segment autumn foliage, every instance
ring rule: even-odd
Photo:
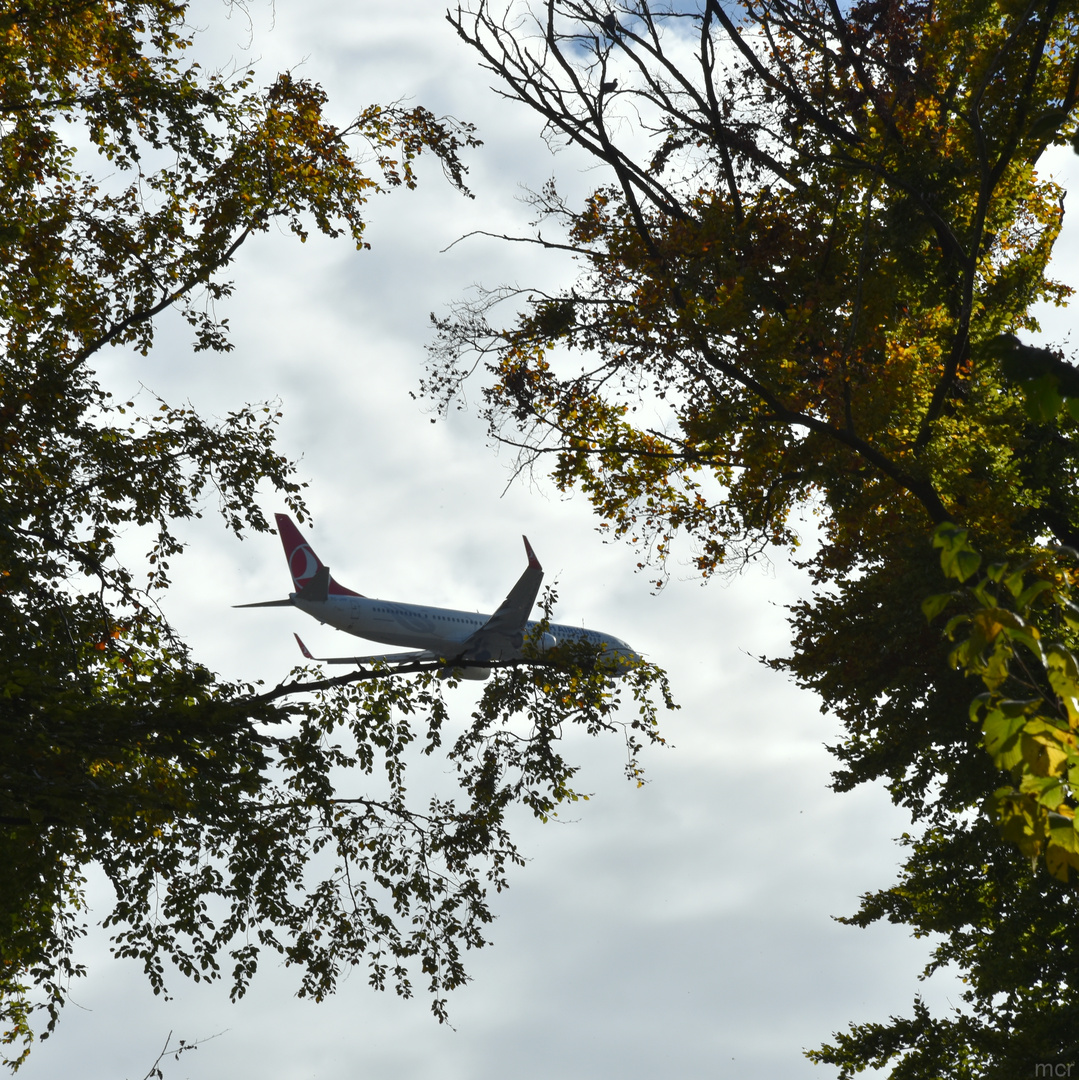
[[[841,1076],[890,1065],[893,1077],[1014,1077],[1075,1050],[1079,948],[1069,888],[1002,842],[990,807],[1004,777],[967,716],[973,688],[948,662],[950,643],[919,612],[920,599],[941,592],[941,571],[928,539],[934,526],[952,521],[993,564],[1021,565],[1048,541],[1079,547],[1075,416],[1058,406],[1075,370],[1059,354],[1031,342],[1038,302],[1066,303],[1071,290],[1051,278],[1048,262],[1063,219],[1063,190],[1039,164],[1075,136],[1079,64],[1079,16],[1071,4],[985,0],[749,0],[671,5],[560,0],[509,6],[479,0],[450,12],[450,22],[498,77],[501,90],[541,116],[549,141],[571,144],[606,166],[607,181],[576,207],[552,183],[536,194],[534,243],[573,254],[578,274],[563,292],[496,290],[463,301],[438,323],[426,391],[446,407],[478,362],[490,432],[519,449],[524,465],[546,465],[559,487],[584,491],[605,528],[641,546],[643,564],[661,565],[680,535],[705,576],[736,569],[772,545],[799,553],[799,518],[815,521],[819,542],[807,557],[819,589],[792,610],[793,652],[774,663],[814,690],[844,724],[834,785],[840,790],[880,780],[914,820],[900,881],[866,898],[851,922],[898,921],[935,940],[926,972],[955,963],[968,983],[960,1009],[937,1018],[917,999],[911,1017],[857,1025],[810,1056],[839,1067]]]
[[[417,108],[369,106],[347,123],[334,124],[321,88],[285,72],[261,87],[250,70],[227,77],[200,70],[182,4],[169,0],[0,3],[0,692],[0,1035],[5,1063],[17,1068],[37,1034],[50,1032],[82,967],[75,948],[86,926],[85,868],[96,864],[113,887],[114,904],[93,916],[108,928],[117,955],[138,960],[155,992],[165,992],[176,971],[195,980],[228,978],[235,997],[244,992],[266,953],[296,968],[299,992],[319,999],[333,991],[341,974],[362,963],[373,986],[411,995],[418,984],[444,1019],[447,992],[466,980],[462,954],[485,943],[489,890],[502,888],[519,856],[506,827],[507,807],[522,803],[542,818],[573,797],[574,766],[557,751],[564,724],[625,733],[631,771],[641,742],[656,738],[654,694],[666,694],[661,674],[643,666],[617,680],[584,655],[496,672],[472,714],[449,735],[443,687],[429,670],[399,676],[368,670],[330,679],[302,670],[272,689],[222,682],[171,629],[158,603],[182,546],[177,524],[216,505],[230,530],[269,530],[256,496],[263,484],[303,519],[302,484],[273,441],[279,414],[273,405],[242,405],[215,423],[146,394],[137,401],[115,400],[94,371],[95,360],[107,345],[150,350],[157,316],[170,309],[188,320],[196,349],[228,350],[227,324],[217,305],[232,291],[227,272],[238,249],[276,224],[304,240],[313,229],[364,248],[364,207],[373,194],[417,183],[416,158],[432,155],[463,191],[462,150],[477,143],[471,127]],[[411,759],[437,753],[445,755],[451,790],[418,800],[406,783]],[[145,561],[122,559],[120,536],[146,538]],[[636,705],[630,721],[617,712],[622,696]]]

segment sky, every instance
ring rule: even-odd
[[[20,1079],[141,1080],[170,1032],[189,1041],[217,1036],[165,1069],[167,1080],[355,1080],[531,1080],[770,1079],[834,1075],[802,1056],[848,1024],[908,1013],[918,992],[938,1012],[958,1003],[959,984],[950,971],[917,981],[931,946],[900,927],[845,928],[834,917],[854,912],[861,894],[891,884],[899,861],[895,839],[910,823],[877,786],[838,796],[828,789],[837,724],[812,697],[757,660],[786,648],[784,607],[809,591],[805,575],[779,555],[727,583],[700,584],[678,551],[667,588],[655,595],[631,548],[604,543],[584,499],[563,497],[544,481],[510,483],[512,461],[490,445],[472,409],[438,420],[411,396],[422,374],[429,313],[441,311],[474,284],[555,285],[569,267],[525,247],[478,238],[445,247],[474,228],[522,233],[530,216],[522,195],[554,174],[571,197],[606,179],[585,160],[548,151],[531,114],[490,92],[491,79],[443,20],[441,4],[280,0],[244,13],[207,0],[193,11],[207,68],[252,55],[263,83],[285,67],[324,84],[340,120],[371,102],[404,98],[476,123],[485,146],[469,155],[472,202],[453,192],[435,167],[421,169],[421,188],[371,202],[368,253],[315,237],[304,246],[276,231],[244,247],[234,267],[235,296],[224,304],[236,350],[226,356],[193,353],[184,326],[165,319],[149,358],[113,351],[101,364],[101,379],[119,394],[142,391],[219,416],[245,401],[280,400],[282,450],[299,459],[315,524],[308,538],[342,583],[371,596],[492,611],[525,566],[520,534],[527,534],[561,597],[554,618],[614,633],[667,670],[681,710],[662,719],[670,747],[646,751],[647,786],[627,784],[617,740],[568,739],[592,798],[546,826],[520,815],[515,835],[529,861],[495,903],[490,946],[468,958],[473,982],[450,997],[451,1027],[437,1025],[422,994],[410,1002],[369,990],[362,968],[326,1003],[297,1000],[295,973],[269,962],[244,1000],[230,1005],[226,988],[171,979],[172,1000],[155,999],[137,966],[110,958],[105,933],[93,926],[79,955],[91,973],[75,985],[57,1034],[35,1049]],[[164,609],[199,657],[227,677],[277,682],[298,660],[291,632],[300,631],[314,651],[352,649],[348,639],[289,610],[232,610],[231,604],[282,597],[289,587],[278,540],[269,534],[236,541],[211,514],[182,530],[189,544]],[[1068,231],[1058,254],[1058,276],[1075,281],[1075,239]],[[91,919],[108,913],[108,889],[90,877]],[[1064,338],[1068,314],[1052,311],[1044,322],[1049,337]],[[1075,178],[1074,157],[1053,161],[1063,179]],[[262,509],[282,509],[268,492]]]

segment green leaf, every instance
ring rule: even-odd
[[[1036,697],[1025,699],[1006,699],[998,701],[995,706],[1004,716],[1013,717],[1031,715],[1044,705],[1044,698]],[[986,698],[991,695],[981,695]]]
[[[1059,390],[1057,377],[1050,375],[1044,375],[1038,378],[1027,381],[1021,384],[1026,412],[1035,423],[1042,424],[1048,423],[1054,419],[1060,411],[1065,401]]]
[[[1047,871],[1055,878],[1068,883],[1070,871],[1074,869],[1079,869],[1079,858],[1070,852],[1061,845],[1052,841],[1047,847],[1045,854]]]
[[[1052,584],[1044,580],[1039,580],[1034,583],[1021,592],[1016,598],[1017,607],[1022,610],[1026,609],[1037,596],[1052,588]]]
[[[993,710],[984,718],[982,726],[985,745],[988,752],[995,757],[1008,747],[1025,726],[1025,718],[1023,714],[1009,716],[998,710]]]
[[[1059,642],[1053,642],[1045,649],[1045,662],[1047,670],[1051,678],[1055,676],[1059,681],[1059,686],[1071,694],[1079,689],[1079,665],[1074,654]]]
[[[1009,626],[1004,626],[1004,632],[1008,638],[1017,643],[1024,645],[1037,658],[1041,658],[1042,652],[1036,629],[1032,628],[1021,628]]]
[[[1036,776],[1026,772],[1022,778],[1020,789],[1023,793],[1032,796],[1038,804],[1051,810],[1055,810],[1064,802],[1065,791],[1059,778],[1053,775],[1045,776]]]
[[[967,542],[967,530],[958,528],[950,522],[944,522],[935,529],[933,545],[941,549],[941,564],[946,576],[956,578],[961,582],[965,581],[976,572],[981,563],[981,557]]]
[[[1074,819],[1061,814],[1051,813],[1048,817],[1049,835],[1052,842],[1061,849],[1074,855],[1079,855],[1079,836]]]
[[[1064,598],[1058,598],[1057,602],[1066,625],[1072,630],[1079,630],[1079,607],[1069,600]]]
[[[931,596],[922,601],[921,608],[927,622],[931,623],[955,597],[956,593],[943,593]]]

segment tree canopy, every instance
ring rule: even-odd
[[[935,939],[926,973],[953,963],[968,987],[954,1013],[937,1017],[917,998],[910,1017],[858,1024],[810,1055],[848,1077],[871,1065],[898,1077],[1009,1078],[1075,1055],[1079,1034],[1073,877],[1058,856],[1052,874],[1000,839],[994,801],[1016,760],[967,718],[983,651],[1013,638],[985,635],[950,665],[950,644],[918,607],[945,584],[929,536],[936,524],[963,530],[998,575],[962,597],[969,615],[1008,607],[997,594],[1029,558],[1052,578],[1046,542],[1079,547],[1075,414],[1059,406],[1072,390],[1077,371],[1058,354],[1032,344],[1038,302],[1065,303],[1071,291],[1047,274],[1063,213],[1063,189],[1037,169],[1047,149],[1074,137],[1079,79],[1079,14],[1058,0],[860,0],[751,0],[670,4],[563,0],[507,5],[478,0],[450,11],[448,19],[497,78],[500,92],[537,112],[551,142],[571,144],[608,166],[610,180],[572,207],[553,181],[533,196],[538,227],[528,241],[573,254],[579,273],[563,292],[498,288],[460,302],[437,326],[425,391],[445,407],[477,366],[484,381],[482,408],[494,436],[518,447],[526,463],[546,463],[558,487],[584,491],[604,526],[661,565],[676,534],[689,537],[703,575],[736,569],[772,545],[798,552],[797,513],[814,520],[819,542],[807,558],[818,590],[792,609],[793,652],[772,662],[815,691],[844,726],[833,785],[840,790],[879,780],[915,820],[900,881],[864,898],[853,924],[889,919]],[[990,686],[989,713],[1005,699],[1030,698],[1026,721],[1047,715],[1029,694],[1031,679],[1056,703],[1056,682],[998,658],[1012,680]],[[1076,647],[1067,607],[1018,590],[1015,604],[1035,603],[1045,631]]]
[[[429,670],[404,679],[368,670],[328,680],[303,670],[272,690],[222,681],[173,632],[157,604],[182,543],[176,525],[215,501],[229,530],[269,530],[256,498],[264,482],[303,519],[302,482],[273,443],[278,414],[272,405],[242,405],[218,423],[160,400],[149,412],[112,396],[95,373],[94,360],[106,346],[152,347],[156,315],[175,309],[190,323],[195,348],[228,351],[227,324],[215,307],[233,288],[225,275],[238,248],[277,222],[304,240],[312,228],[364,247],[364,205],[371,195],[416,183],[416,157],[433,154],[452,183],[465,192],[461,151],[478,143],[470,126],[417,107],[369,106],[343,126],[332,123],[320,86],[285,72],[261,88],[251,70],[227,76],[199,68],[184,3],[169,0],[33,0],[0,6],[0,445],[0,1012],[6,1063],[17,1068],[35,1034],[34,1010],[45,1008],[50,1031],[80,966],[73,952],[85,921],[84,868],[99,864],[117,894],[106,920],[117,955],[138,958],[156,992],[164,991],[169,966],[195,979],[226,976],[241,995],[267,949],[299,969],[300,992],[318,998],[332,991],[341,969],[368,962],[371,984],[410,994],[418,969],[442,1018],[446,992],[463,981],[462,952],[484,944],[488,890],[502,888],[517,856],[504,815],[517,802],[546,817],[573,792],[573,767],[557,750],[563,724],[626,732],[631,772],[640,741],[655,736],[655,694],[666,694],[660,673],[642,667],[618,679],[584,654],[497,671],[469,719],[449,731],[442,685]],[[410,754],[446,753],[458,787],[416,804],[404,783]],[[121,535],[147,537],[146,566],[131,565],[118,555]],[[617,712],[622,697],[638,703],[628,721]]]

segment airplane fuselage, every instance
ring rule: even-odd
[[[331,595],[324,601],[306,601],[294,593],[290,597],[295,607],[323,623],[356,636],[387,645],[429,650],[445,655],[452,653],[452,646],[462,644],[492,617],[487,614],[382,600],[368,597]],[[548,631],[551,640],[541,642],[542,646],[550,647],[557,641],[585,641],[604,648],[605,654],[632,657],[636,655],[626,643],[615,637],[584,628],[550,623]],[[524,625],[525,637],[531,637],[539,623],[534,620],[527,620]]]

